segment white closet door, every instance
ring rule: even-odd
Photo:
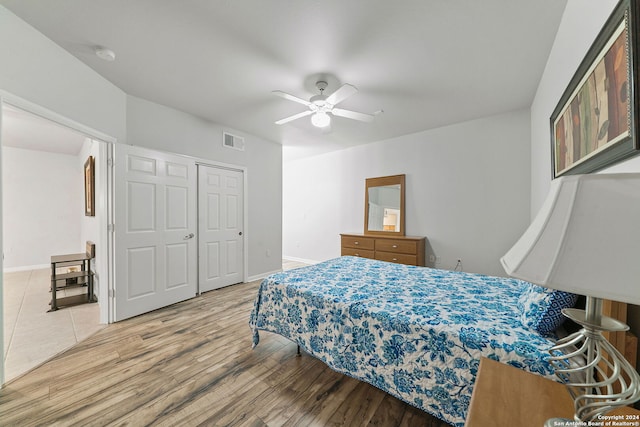
[[[114,170],[115,266],[115,321],[121,320],[194,297],[197,291],[196,202],[197,187],[195,162],[179,156],[126,145],[116,145]]]
[[[199,291],[204,292],[243,281],[244,256],[243,241],[244,195],[243,191],[244,179],[242,171],[224,169],[208,166],[198,165],[198,224],[199,258]]]

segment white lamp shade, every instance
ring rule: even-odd
[[[505,270],[511,276],[554,289],[590,296],[635,304],[640,304],[640,173],[621,174],[597,174],[565,176],[553,181],[548,195],[539,213],[520,239],[500,260]]]

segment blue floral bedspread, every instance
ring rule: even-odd
[[[354,257],[342,257],[318,264],[272,275],[262,281],[250,318],[254,347],[259,341],[259,330],[274,332],[292,340],[308,353],[318,358],[335,370],[373,385],[455,426],[463,426],[480,360],[483,356],[552,378],[553,371],[548,362],[548,348],[553,345],[552,340],[522,326],[517,301],[527,284],[518,280],[389,263]]]

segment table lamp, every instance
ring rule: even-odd
[[[640,173],[596,174],[565,176],[552,181],[549,193],[539,213],[520,239],[501,259],[504,269],[510,276],[553,289],[586,295],[585,310],[564,309],[563,314],[583,327],[577,332],[557,341],[556,345],[550,349],[550,361],[558,378],[567,385],[574,401],[575,421],[591,421],[619,406],[630,405],[640,399],[640,376],[619,351],[604,338],[601,331],[627,331],[628,325],[602,315],[602,299],[606,299],[640,305]],[[562,425],[552,418],[546,425]]]

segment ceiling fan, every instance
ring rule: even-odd
[[[355,86],[348,84],[344,84],[330,95],[324,95],[324,91],[328,85],[326,81],[320,81],[316,82],[316,87],[321,93],[312,97],[308,101],[278,90],[272,92],[281,97],[307,106],[309,110],[285,118],[274,122],[279,125],[307,116],[312,115],[311,122],[314,126],[322,128],[329,126],[331,119],[330,115],[338,116],[370,123],[374,119],[374,115],[347,110],[334,107],[339,103],[358,91]]]

